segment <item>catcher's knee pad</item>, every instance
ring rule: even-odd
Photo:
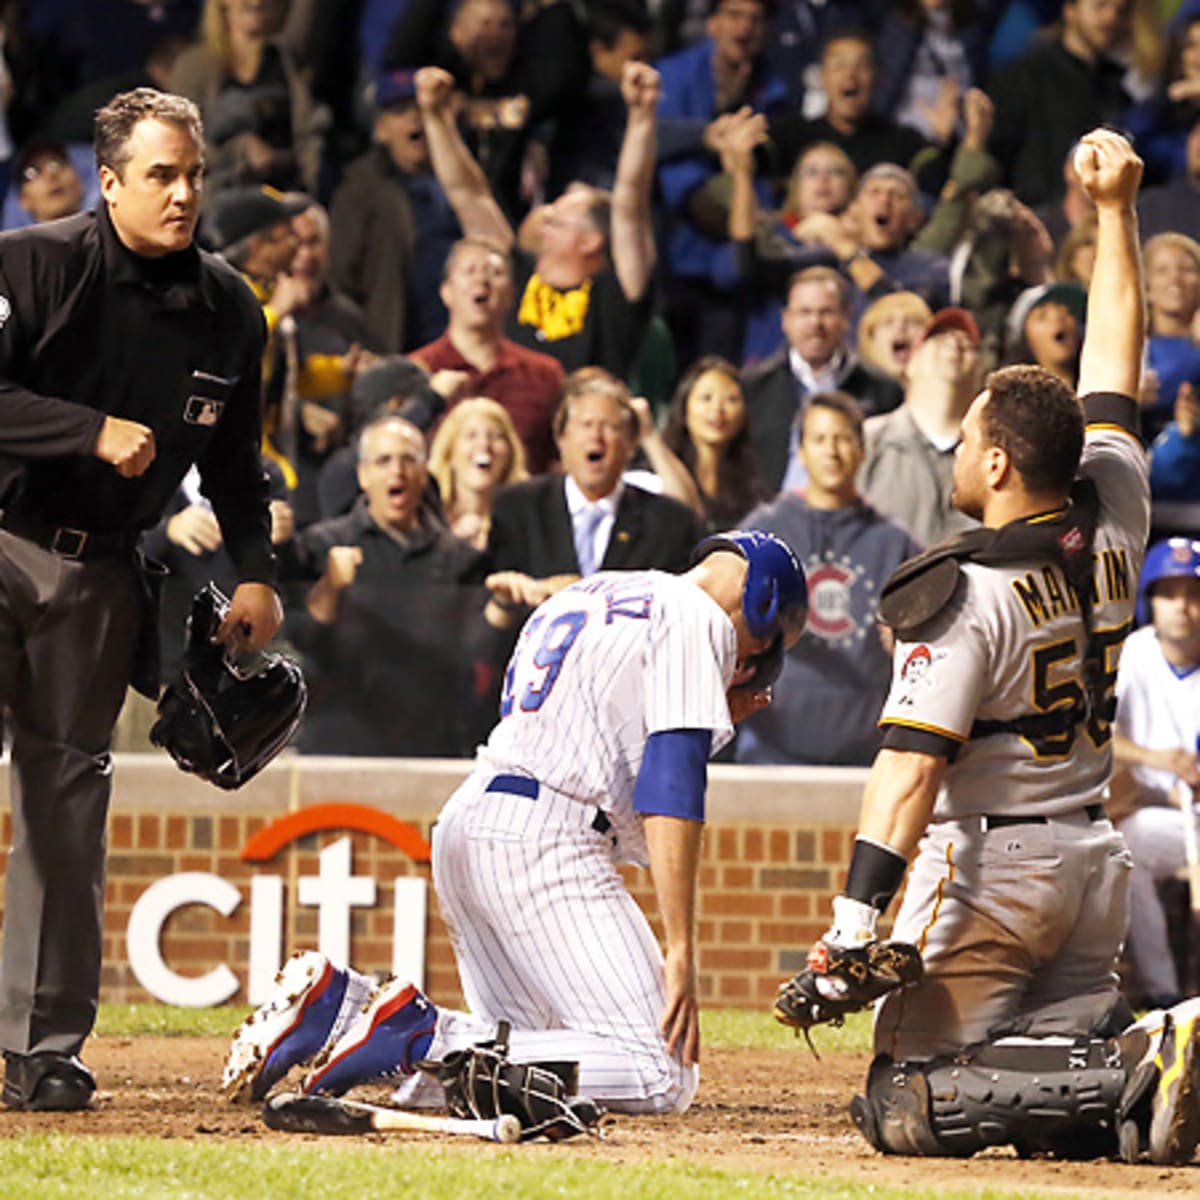
[[[1023,1153],[1049,1151],[1066,1158],[1094,1158],[1116,1149],[1116,1120],[1128,1072],[1121,1046],[1113,1039],[1006,1038],[954,1059],[915,1063],[894,1063],[884,1055],[876,1059],[868,1076],[867,1097],[857,1097],[851,1112],[866,1138],[882,1152],[915,1155],[968,1155],[992,1145],[1013,1144]]]

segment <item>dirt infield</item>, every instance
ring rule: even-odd
[[[1133,1198],[1181,1196],[1200,1188],[1200,1162],[1186,1169],[1134,1167],[1108,1162],[1081,1164],[1022,1160],[1000,1150],[965,1161],[882,1158],[864,1145],[844,1111],[867,1066],[863,1056],[826,1054],[819,1063],[800,1045],[796,1051],[711,1051],[706,1054],[703,1083],[697,1102],[685,1117],[619,1118],[609,1123],[605,1141],[527,1146],[520,1153],[582,1155],[619,1164],[678,1157],[717,1168],[776,1174],[798,1171],[850,1177],[862,1182],[910,1186],[932,1196],[950,1187],[1010,1189],[1033,1193]],[[131,1134],[198,1140],[282,1139],[259,1122],[256,1109],[229,1105],[215,1090],[228,1041],[214,1038],[98,1037],[89,1043],[87,1058],[101,1083],[94,1111],[82,1114],[27,1114],[0,1111],[0,1136],[32,1131],[109,1136]],[[363,1096],[386,1103],[385,1091]]]

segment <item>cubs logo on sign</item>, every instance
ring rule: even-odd
[[[809,602],[808,629],[816,635],[826,640],[832,640],[853,633],[855,625],[851,609],[851,589],[854,582],[854,571],[840,564],[825,561],[808,573]]]
[[[864,567],[845,556],[837,556],[830,550],[821,558],[811,557],[805,564],[809,595],[809,611],[806,632],[836,647],[847,648],[863,640],[874,625],[877,606],[873,581],[866,576]]]

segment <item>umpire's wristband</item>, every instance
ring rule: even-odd
[[[855,841],[843,895],[870,906],[883,913],[902,884],[907,867],[907,859],[891,848],[859,836]]]

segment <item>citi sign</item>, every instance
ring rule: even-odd
[[[192,905],[206,906],[229,918],[244,899],[238,889],[215,873],[182,872],[156,881],[139,897],[131,913],[127,931],[128,962],[140,985],[156,999],[180,1007],[213,1007],[230,999],[239,990],[238,978],[224,963],[195,978],[178,974],[162,958],[162,930],[173,913]],[[271,823],[248,839],[239,853],[242,861],[267,862],[296,839],[322,830],[357,830],[383,838],[420,864],[430,862],[431,846],[414,827],[379,810],[364,805],[333,803],[305,808]],[[350,963],[351,910],[375,906],[377,893],[376,879],[352,874],[351,840],[346,836],[320,850],[318,874],[298,877],[296,903],[318,910],[318,948],[337,962]],[[251,879],[248,996],[250,1004],[261,1004],[268,996],[284,956],[284,879],[275,875],[256,875]],[[395,877],[392,971],[422,987],[424,979],[427,883],[422,877]]]

